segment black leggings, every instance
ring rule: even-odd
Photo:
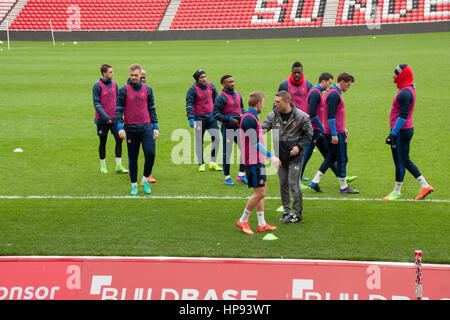
[[[100,135],[99,137],[100,141],[99,146],[99,155],[100,159],[105,159],[106,157],[106,147],[108,135],[106,133],[104,136]],[[122,140],[116,132],[114,135],[116,143],[115,148],[115,154],[117,158],[121,158],[122,154]]]

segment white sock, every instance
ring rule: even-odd
[[[240,177],[245,176],[245,173],[243,172],[239,172],[238,175]]]
[[[396,180],[395,185],[393,192],[397,194],[397,195],[401,195],[401,191],[403,182],[397,182]]]
[[[232,177],[229,176],[231,175],[227,175],[226,177],[225,175],[225,180]]]
[[[130,184],[133,186],[131,187],[137,187],[137,182],[135,183]]]
[[[423,176],[422,175],[417,178],[417,179],[421,186],[421,188],[425,188],[429,187],[429,185]]]
[[[121,158],[117,158],[116,156],[116,164],[121,164],[122,163],[122,159]]]
[[[143,176],[142,178],[142,182],[144,182],[148,180],[148,177]]]
[[[257,212],[258,224],[259,226],[263,227],[267,224],[266,223],[264,216],[264,211],[260,212]]]
[[[251,213],[251,211],[250,211],[245,208],[243,213],[240,219],[240,222],[243,223],[248,222],[249,217]]]
[[[321,178],[323,175],[324,174],[320,171],[318,171],[314,177],[312,181],[312,182],[317,184],[318,183],[319,183]]]
[[[106,159],[100,159],[100,164],[106,164]]]
[[[340,183],[340,188],[342,189],[346,189],[348,186],[346,181],[346,177],[342,177],[338,178],[338,179]]]

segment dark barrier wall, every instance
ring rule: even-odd
[[[144,31],[58,31],[54,33],[55,41],[158,41],[181,40],[205,40],[228,39],[245,39],[315,37],[347,36],[362,35],[401,34],[415,33],[438,32],[446,32],[450,31],[450,21],[443,21],[441,22],[406,24],[386,24],[378,26],[374,25],[368,26],[347,26],[312,28],[287,28],[265,29],[244,29],[222,30],[181,30],[159,31],[150,32]],[[10,41],[47,41],[51,40],[50,31],[10,31]],[[6,31],[2,30],[0,33],[0,40],[7,40]]]

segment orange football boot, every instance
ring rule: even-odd
[[[265,226],[258,226],[258,232],[271,231],[276,230],[277,228],[276,226],[272,226],[269,224],[267,222]]]
[[[419,194],[415,199],[416,200],[423,200],[426,196],[434,191],[434,188],[432,186],[428,186],[430,187],[424,188],[422,189]]]
[[[251,229],[248,224],[248,222],[242,223],[241,223],[239,219],[236,224],[243,232],[250,235],[254,234],[254,233]]]

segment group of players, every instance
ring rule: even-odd
[[[346,167],[348,161],[347,148],[349,134],[346,127],[345,104],[342,94],[348,90],[355,81],[351,74],[342,71],[334,85],[331,73],[322,73],[315,86],[305,79],[302,63],[296,61],[292,66],[290,76],[280,84],[271,111],[261,123],[258,117],[264,107],[265,97],[262,92],[256,91],[249,94],[246,111],[241,94],[235,90],[234,78],[230,75],[225,75],[220,79],[223,89],[219,94],[213,83],[207,80],[206,72],[198,69],[193,75],[195,82],[186,93],[186,110],[189,124],[195,131],[195,149],[200,173],[206,170],[203,154],[203,135],[208,130],[212,140],[210,170],[223,171],[226,185],[235,186],[230,174],[230,157],[235,142],[241,151],[238,175],[236,181],[247,185],[254,190],[236,224],[245,234],[254,234],[248,223],[250,214],[256,209],[259,232],[277,229],[264,220],[264,201],[266,190],[265,157],[278,169],[280,184],[280,197],[283,205],[277,210],[283,212],[280,222],[295,223],[302,221],[302,188],[310,188],[318,192],[323,192],[319,184],[321,178],[330,167],[340,183],[340,194],[355,194],[360,192],[349,187],[347,183],[357,178],[347,176]],[[139,64],[130,65],[128,83],[119,89],[113,80],[114,73],[111,65],[103,64],[100,69],[102,75],[93,87],[93,96],[97,134],[99,139],[100,172],[106,173],[105,153],[108,131],[115,136],[116,172],[129,173],[132,195],[138,195],[138,156],[141,144],[145,160],[141,184],[146,195],[151,193],[150,183],[157,182],[151,175],[155,157],[155,140],[159,137],[158,122],[152,89],[146,83],[146,75]],[[405,169],[409,171],[420,183],[421,190],[416,200],[423,199],[434,190],[426,181],[415,164],[409,158],[409,148],[414,129],[412,117],[416,100],[412,68],[403,64],[395,68],[393,78],[399,90],[393,101],[390,117],[390,131],[386,141],[391,147],[395,168],[395,186],[393,191],[382,199],[395,200],[400,198]],[[302,184],[304,169],[316,146],[324,157],[324,161],[307,187]],[[263,135],[270,130],[276,130],[275,155],[265,148]],[[121,163],[122,142],[125,138],[127,143],[129,165],[127,170]],[[222,169],[216,161],[221,138],[223,145]],[[294,197],[291,209],[291,192]],[[219,121],[221,136],[215,133],[219,131]]]

